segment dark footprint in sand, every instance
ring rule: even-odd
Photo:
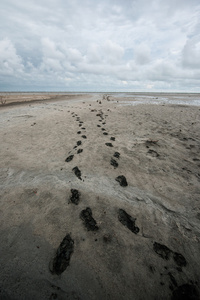
[[[50,270],[52,274],[56,274],[59,275],[64,272],[69,265],[71,256],[74,250],[74,242],[69,234],[67,234],[61,243],[57,250],[56,255],[52,262],[50,264]]]
[[[113,167],[114,166],[115,169],[116,167],[117,169],[118,165],[117,161],[112,158],[111,159],[110,163]]]
[[[101,128],[102,132],[103,131],[107,130],[105,128]]]
[[[65,159],[65,162],[69,162],[73,159],[74,155],[71,155]]]
[[[119,152],[115,152],[114,154],[114,158],[115,157],[119,159],[120,157],[120,153]]]
[[[81,176],[81,172],[77,166],[72,169],[72,170],[75,174],[77,177],[78,178],[81,180],[82,180]]]
[[[85,128],[83,127],[80,129],[85,130]]]
[[[78,149],[77,154],[79,154],[83,152],[83,149]]]
[[[134,233],[137,234],[139,232],[139,228],[136,226],[135,225],[136,218],[131,217],[130,215],[126,213],[127,212],[122,209],[119,209],[118,214],[118,218],[121,223]]]
[[[154,157],[159,157],[159,154],[155,151],[151,149],[150,150],[149,149],[147,153]]]
[[[84,135],[82,135],[82,138],[86,139],[87,137]]]
[[[128,184],[126,179],[124,175],[119,175],[121,176],[118,176],[115,180],[119,182],[120,186],[126,187]]]
[[[105,122],[101,123],[104,125],[107,123]]]
[[[105,143],[106,146],[113,147],[112,143]]]
[[[169,260],[169,259],[171,255],[171,251],[172,252],[167,246],[160,244],[156,242],[154,242],[153,247],[154,250],[162,259]]]
[[[79,127],[83,126],[81,125],[83,124],[79,124]]]
[[[103,132],[104,135],[108,135],[108,133],[107,132]]]
[[[115,141],[115,137],[111,137],[110,140]]]
[[[71,202],[76,205],[78,205],[80,200],[80,195],[79,191],[75,189],[71,189],[71,192],[72,194],[70,198],[70,202]]]
[[[82,141],[77,141],[77,146],[81,145],[82,143]]]
[[[80,218],[82,219],[84,224],[88,231],[97,231],[99,229],[95,220],[92,216],[92,211],[89,207],[84,210],[82,210],[80,214]]]
[[[187,262],[185,258],[182,254],[175,252],[174,252],[166,246],[156,242],[154,242],[153,247],[154,250],[162,259],[169,260],[169,259],[173,253],[173,258],[178,267],[183,267],[187,265]]]
[[[97,127],[101,127],[101,125],[97,125]]]
[[[81,134],[81,131],[78,131],[77,134]]]

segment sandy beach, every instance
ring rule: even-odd
[[[0,299],[12,299],[16,300],[29,299],[116,299],[136,300],[143,299],[200,299],[200,128],[200,94],[106,94],[100,93],[80,94],[12,94],[2,96],[6,97],[6,105],[0,105],[0,214],[1,239],[0,252]]]

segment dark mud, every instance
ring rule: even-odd
[[[126,213],[127,212],[122,209],[119,209],[118,214],[118,218],[121,223],[134,233],[137,234],[139,232],[139,228],[136,226],[135,225],[136,218],[131,217],[130,215]]]

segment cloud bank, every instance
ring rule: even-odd
[[[30,0],[22,0],[17,2],[13,0],[1,0],[0,21],[0,91],[116,91],[173,91],[200,92],[200,0],[170,0],[166,1],[162,0],[104,0],[100,1],[90,0],[83,1],[79,0],[42,0],[38,1]]]

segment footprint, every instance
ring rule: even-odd
[[[71,155],[65,159],[65,162],[69,162],[73,159],[74,155]]]
[[[113,167],[114,166],[115,169],[116,167],[117,169],[118,165],[117,161],[112,158],[111,159],[110,163]]]
[[[97,127],[101,127],[101,125],[97,125]]]
[[[82,135],[82,138],[86,139],[87,137],[84,135]]]
[[[135,225],[136,218],[131,217],[129,214],[127,214],[125,210],[121,209],[119,209],[118,214],[118,218],[121,223],[134,233],[137,234],[139,232],[139,228],[136,226]]]
[[[114,154],[114,158],[115,157],[119,159],[120,157],[120,153],[119,152],[115,152]]]
[[[78,131],[77,134],[81,134],[81,131]]]
[[[110,140],[115,141],[115,137],[111,137]]]
[[[105,128],[101,128],[102,132],[103,131],[107,130]]]
[[[79,191],[75,189],[71,189],[71,192],[72,194],[70,198],[70,202],[71,202],[76,205],[78,205],[80,201],[80,195]]]
[[[77,154],[79,154],[83,152],[83,149],[78,149]]]
[[[108,135],[108,133],[107,132],[103,132],[104,135]]]
[[[160,156],[155,150],[149,149],[147,153],[154,157],[159,157]]]
[[[153,247],[154,250],[162,259],[169,260],[169,259],[173,254],[173,258],[178,267],[182,267],[187,265],[187,262],[184,256],[181,254],[173,251],[166,246],[156,242],[154,242]]]
[[[64,272],[69,265],[71,256],[74,250],[74,242],[69,234],[67,234],[64,238],[57,250],[56,255],[52,262],[50,264],[50,270],[52,274],[56,274],[59,275]]]
[[[77,146],[81,145],[82,143],[82,141],[77,141]]]
[[[113,147],[112,143],[105,143],[106,146]]]
[[[80,216],[80,217],[83,221],[84,224],[88,231],[96,231],[100,228],[95,224],[97,224],[95,220],[92,216],[92,212],[91,208],[87,207],[86,209],[81,211]]]
[[[81,176],[81,172],[77,166],[73,168],[72,171],[74,171],[74,172],[78,179],[79,178],[81,180],[82,180]]]
[[[80,129],[85,130],[85,128],[83,127]]]
[[[128,185],[127,181],[124,175],[119,175],[121,176],[118,176],[115,180],[119,182],[120,186],[123,186],[124,187]]]
[[[162,259],[169,260],[169,259],[171,255],[171,251],[167,246],[160,244],[156,242],[154,242],[153,247],[154,250]]]

